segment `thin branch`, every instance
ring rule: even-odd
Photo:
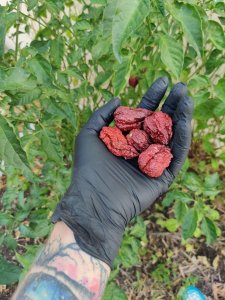
[[[20,11],[20,0],[18,0],[17,5],[17,17],[16,32],[16,40],[15,55],[15,61],[17,61],[19,48],[19,28],[20,24],[18,19]]]

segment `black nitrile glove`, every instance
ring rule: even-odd
[[[71,184],[55,211],[52,218],[53,223],[61,220],[71,228],[78,244],[82,250],[99,259],[111,266],[120,246],[124,230],[131,219],[145,210],[161,195],[166,192],[186,159],[191,141],[191,123],[193,107],[193,101],[187,94],[186,86],[178,82],[174,87],[161,109],[173,118],[173,138],[170,146],[174,157],[168,169],[166,169],[161,177],[154,179],[145,175],[136,167],[134,162],[117,157],[110,152],[99,138],[99,133],[102,127],[109,125],[113,118],[113,113],[120,104],[119,99],[115,98],[95,112],[76,138],[75,152],[75,162]],[[166,91],[168,84],[168,78],[158,78],[153,84],[142,99],[139,107],[155,110],[158,106]]]

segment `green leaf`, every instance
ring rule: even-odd
[[[208,34],[209,38],[215,46],[218,49],[223,51],[225,48],[225,38],[224,31],[222,27],[218,22],[210,20],[208,23]]]
[[[146,235],[146,226],[143,220],[144,219],[138,216],[136,219],[136,222],[134,226],[132,227],[131,227],[130,231],[130,235],[134,236],[138,238],[144,238]]]
[[[178,222],[182,222],[185,215],[187,211],[187,209],[186,204],[179,200],[177,200],[175,204],[175,205],[174,209],[176,218],[178,221]]]
[[[15,238],[10,234],[8,234],[5,236],[4,243],[8,249],[15,250],[17,246],[17,242]]]
[[[74,77],[80,80],[84,80],[84,78],[81,71],[76,67],[75,66],[71,66],[73,67],[69,67],[67,70],[63,71],[70,76],[73,77]]]
[[[47,0],[46,2],[45,0],[47,8],[51,14],[54,14],[52,15],[59,13],[60,11],[58,6],[57,5],[57,1],[55,4],[55,2],[51,0]]]
[[[63,155],[62,151],[62,147],[60,142],[54,131],[43,127],[43,130],[41,131],[42,141],[42,145],[43,149],[46,153],[49,159],[59,163],[62,163],[62,159]]]
[[[102,300],[126,300],[128,299],[126,295],[122,289],[117,286],[114,282],[112,282],[108,284],[104,293]]]
[[[224,118],[220,125],[220,132],[221,134],[225,134],[225,118]]]
[[[165,221],[162,222],[161,225],[162,226],[168,230],[170,232],[174,232],[176,231],[178,227],[178,223],[176,219],[170,218],[172,219],[169,219]]]
[[[187,172],[184,177],[184,179],[183,184],[188,187],[191,191],[197,192],[201,192],[203,189],[203,183],[199,175],[196,174],[192,172]]]
[[[112,75],[112,73],[110,69],[109,71],[101,72],[100,71],[96,77],[95,82],[95,86],[98,88],[102,85],[107,81],[109,80],[109,79]]]
[[[38,3],[38,0],[28,0],[27,3],[28,7],[28,11],[32,10]]]
[[[179,21],[182,25],[183,31],[187,39],[190,44],[196,51],[199,55],[203,55],[203,39],[202,24],[200,16],[197,10],[194,6],[190,4],[180,3],[174,4],[169,1],[167,1],[168,6],[169,10],[175,19]]]
[[[76,129],[78,125],[77,122],[76,117],[72,104],[68,103],[62,102],[57,103],[55,100],[49,99],[44,99],[42,103],[43,106],[47,112],[55,116],[59,116],[63,119],[67,119],[73,126]]]
[[[144,21],[145,17],[149,14],[150,10],[150,0],[121,0],[117,2],[116,12],[113,17],[112,30],[112,39],[113,51],[116,58],[121,63],[121,58],[119,53],[123,43]]]
[[[186,193],[182,192],[178,190],[174,190],[176,191],[171,191],[167,192],[167,193],[162,202],[162,204],[164,207],[168,207],[169,206],[176,200],[182,201],[185,205],[185,203],[189,203],[194,200],[193,199],[193,198]]]
[[[0,90],[13,91],[19,90],[22,91],[27,90],[31,90],[35,88],[36,86],[36,82],[33,80],[29,79],[30,75],[28,72],[23,69],[18,67],[14,67],[16,68],[10,68],[6,75],[6,73],[5,72],[3,77],[0,81]]]
[[[43,222],[39,224],[33,229],[30,227],[26,226],[22,224],[19,226],[19,230],[22,236],[28,237],[31,238],[39,238],[44,237],[48,235],[51,229],[51,227],[48,223],[47,221],[43,221]]]
[[[110,37],[112,33],[112,26],[113,18],[115,14],[118,0],[108,0],[105,8],[103,14],[103,37],[104,39]]]
[[[157,6],[162,15],[165,16],[165,11],[164,0],[155,0]]]
[[[130,77],[131,65],[130,58],[128,57],[124,57],[122,63],[116,63],[114,67],[114,74],[112,79],[112,83],[114,90],[115,97],[116,96],[118,96],[122,90],[123,90],[126,85],[128,81],[129,75]]]
[[[42,93],[42,91],[38,88],[34,88],[34,89],[25,93],[17,93],[13,96],[12,101],[13,99],[12,104],[15,105],[25,105],[31,103],[33,101],[38,99]]]
[[[27,251],[21,255],[22,254],[16,253],[16,257],[17,261],[21,264],[26,271],[28,271],[30,268],[38,252],[42,247],[42,245],[26,245],[25,247]]]
[[[225,102],[225,78],[221,78],[215,87],[215,91],[218,97],[224,102]]]
[[[90,23],[86,20],[82,20],[77,22],[74,24],[74,29],[77,30],[85,31],[86,30],[92,30],[93,28],[91,24],[92,23]]]
[[[204,185],[206,189],[211,188],[217,188],[220,184],[220,178],[218,173],[212,173],[214,174],[209,174],[205,176],[205,181]]]
[[[183,54],[183,50],[182,45],[173,38],[167,35],[161,35],[159,44],[160,48],[161,55],[161,59],[164,64],[174,75],[177,79],[180,76],[183,66],[184,59]]]
[[[207,244],[211,244],[216,240],[217,236],[216,227],[214,223],[209,218],[205,217],[202,222],[201,228],[203,233],[206,237]]]
[[[22,148],[19,141],[16,136],[13,129],[8,123],[4,117],[0,116],[0,141],[1,139],[0,148],[0,158],[5,161],[6,164],[12,166],[25,172],[30,172],[30,171],[25,151]]]
[[[99,59],[103,56],[108,54],[109,52],[109,50],[111,46],[111,41],[108,39],[102,39],[100,40],[95,44],[94,45],[92,48],[92,53],[94,61],[95,60]]]
[[[6,213],[0,212],[0,226],[7,226],[8,228],[12,226],[11,225],[13,224],[13,217],[10,215]]]
[[[43,57],[41,55],[37,54],[36,56],[29,61],[28,60],[28,65],[33,73],[36,77],[38,81],[38,83],[43,84],[50,84],[52,81],[52,68],[48,61]]]
[[[184,217],[183,223],[182,226],[182,237],[186,240],[192,236],[195,231],[197,227],[198,216],[197,211],[193,208],[192,208],[188,210]]]
[[[140,241],[132,236],[129,236],[127,233],[122,242],[122,244],[119,253],[119,258],[124,267],[128,267],[127,268],[138,264],[140,260],[139,252],[140,246]]]
[[[94,4],[105,5],[107,2],[107,0],[91,0],[91,3]]]
[[[0,24],[0,57],[3,56],[4,52],[5,43],[6,29],[5,24]]]
[[[64,40],[63,38],[59,36],[51,41],[51,45],[50,50],[51,57],[55,66],[60,67],[61,65],[62,60],[64,55]]]
[[[214,49],[210,54],[210,56],[209,56],[207,61],[205,65],[206,69],[206,74],[210,74],[211,73],[217,68],[223,64],[223,58],[221,58],[221,51],[217,49]]]
[[[0,280],[0,284],[3,285],[8,284],[12,284],[18,281],[21,271],[21,269],[17,266],[13,264],[12,264],[6,260],[5,259],[4,257],[0,256],[0,275],[1,273]]]

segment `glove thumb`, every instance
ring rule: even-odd
[[[113,114],[116,109],[120,106],[120,99],[118,98],[114,98],[111,100],[103,106],[93,113],[89,120],[86,124],[84,128],[87,129],[91,129],[99,133],[103,126],[108,126],[109,124],[113,119]]]

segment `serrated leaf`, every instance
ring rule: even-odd
[[[13,217],[10,215],[6,213],[0,212],[0,226],[7,226],[8,228],[12,225],[13,221]]]
[[[176,218],[179,221],[177,222],[182,222],[183,219],[187,211],[187,207],[186,207],[185,203],[181,202],[183,201],[177,200],[176,201],[174,209],[175,214]]]
[[[52,80],[52,68],[48,61],[42,56],[39,54],[36,55],[36,56],[29,61],[28,60],[28,65],[33,73],[36,77],[38,81],[38,83],[43,84],[51,84]]]
[[[138,264],[140,260],[139,251],[140,245],[140,241],[132,236],[129,236],[127,234],[123,240],[122,245],[119,252],[119,257],[123,266],[127,268]]]
[[[124,57],[122,63],[116,63],[114,67],[114,74],[112,80],[114,91],[115,96],[118,96],[122,90],[123,90],[127,83],[129,78],[131,69],[131,65],[130,58],[128,57]]]
[[[112,28],[112,39],[113,51],[116,58],[121,63],[121,57],[119,53],[123,43],[144,21],[145,17],[149,14],[150,10],[150,0],[119,0],[117,4],[115,13],[113,17]]]
[[[221,51],[217,49],[214,49],[210,54],[210,56],[209,56],[207,61],[205,65],[206,69],[206,74],[210,74],[211,73],[218,67],[223,64],[223,58],[220,57],[221,53]]]
[[[171,205],[174,201],[178,199],[184,203],[189,203],[194,200],[193,199],[193,198],[186,193],[183,192],[178,190],[174,190],[176,191],[171,191],[167,192],[167,193],[162,202],[162,205],[165,207],[167,207]]]
[[[102,300],[126,300],[128,299],[124,291],[115,284],[115,283],[112,282],[108,284],[104,293]]]
[[[155,0],[156,2],[156,4],[159,10],[164,17],[165,15],[165,11],[164,0]]]
[[[91,23],[90,23],[86,20],[82,20],[77,22],[74,24],[74,29],[77,30],[84,31],[88,30],[92,30],[93,28]]]
[[[103,37],[104,39],[110,37],[112,33],[112,27],[113,17],[115,14],[116,9],[118,0],[108,0],[105,8],[103,14]]]
[[[33,238],[39,238],[44,237],[48,235],[51,229],[51,227],[48,223],[47,221],[43,221],[33,229],[30,227],[26,226],[23,224],[22,223],[19,227],[19,230],[22,236]]]
[[[29,12],[31,10],[38,4],[38,0],[28,0],[27,3],[28,8],[27,6]]]
[[[73,67],[69,67],[67,70],[63,71],[70,76],[73,77],[74,77],[80,80],[84,80],[84,78],[81,71],[76,67],[75,66],[71,66]]]
[[[221,78],[215,87],[215,91],[218,97],[224,102],[225,102],[225,78]]]
[[[37,254],[43,246],[43,245],[27,245],[25,246],[26,252],[22,254],[16,253],[16,258],[19,263],[23,266],[23,272],[28,272]]]
[[[30,103],[35,100],[39,98],[42,92],[39,88],[36,88],[30,91],[25,92],[27,93],[19,93],[15,94],[12,100],[12,104],[15,105],[25,105]]]
[[[92,48],[92,51],[93,59],[98,60],[96,59],[100,59],[103,56],[109,54],[109,50],[111,46],[111,41],[108,39],[103,39],[99,40]]]
[[[0,24],[0,57],[4,54],[5,40],[6,33],[6,29],[5,24]]]
[[[58,6],[57,5],[57,1],[55,4],[55,2],[51,0],[47,0],[45,4],[46,4],[47,8],[51,14],[56,14],[60,12],[60,10]]]
[[[16,239],[10,234],[7,234],[5,237],[4,241],[4,245],[9,249],[13,250],[16,249],[17,243]]]
[[[30,172],[29,166],[26,155],[25,151],[22,148],[19,141],[16,136],[13,129],[8,123],[4,117],[0,116],[0,141],[1,139],[0,148],[0,156],[1,160],[4,160],[7,165],[14,166],[15,168],[25,172],[25,173]]]
[[[3,75],[0,81],[0,90],[7,91],[12,91],[21,90],[19,91],[31,90],[35,88],[36,86],[36,82],[28,77],[30,77],[30,74],[22,68],[16,67],[14,68],[9,69],[7,73],[1,74]]]
[[[220,132],[221,134],[225,134],[225,118],[224,118],[220,125]]]
[[[42,145],[43,149],[47,155],[50,160],[54,160],[55,162],[62,163],[62,158],[63,156],[61,143],[60,142],[54,131],[43,127],[42,132],[41,130],[42,141]]]
[[[207,244],[211,244],[216,240],[217,236],[216,227],[214,223],[207,217],[205,217],[202,222],[201,228],[203,233],[206,237]]]
[[[222,27],[218,22],[210,20],[208,23],[208,34],[209,38],[215,46],[218,49],[223,51],[225,48],[225,38],[224,31]]]
[[[109,80],[109,79],[112,75],[112,73],[111,70],[107,71],[99,72],[97,76],[96,75],[95,84],[96,87],[100,87],[102,85],[107,81]]]
[[[21,272],[21,268],[13,264],[12,264],[6,260],[5,259],[4,257],[0,256],[0,275],[1,273],[0,279],[0,283],[1,285],[12,284],[18,281]]]
[[[59,116],[63,119],[67,119],[73,126],[75,128],[77,128],[77,123],[75,113],[74,114],[73,106],[69,103],[60,102],[58,103],[55,101],[51,99],[46,99],[42,102],[43,106],[47,112],[55,116]]]
[[[182,227],[182,236],[186,241],[189,238],[191,238],[197,227],[198,216],[197,211],[193,208],[192,208],[188,210],[184,217]]]
[[[203,38],[202,25],[201,18],[197,10],[193,5],[185,3],[181,3],[173,4],[172,2],[168,1],[167,2],[169,10],[175,19],[179,21],[182,25],[183,31],[187,39],[190,44],[196,51],[199,55],[203,55]]]
[[[130,235],[134,236],[138,238],[144,238],[146,235],[146,226],[144,222],[143,217],[142,219],[139,215],[136,219],[136,223],[131,227],[130,231]]]
[[[63,37],[59,37],[61,36],[57,37],[51,41],[51,45],[50,50],[51,57],[55,66],[60,67],[64,54],[64,41]]]
[[[161,59],[164,64],[174,75],[177,79],[180,75],[183,67],[184,58],[182,45],[173,38],[167,35],[161,35],[159,43],[161,55]]]

